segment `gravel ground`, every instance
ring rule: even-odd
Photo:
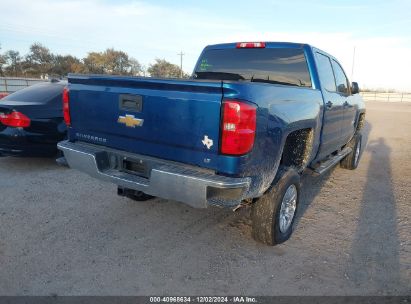
[[[191,295],[196,294],[209,295],[222,294],[274,295],[410,295],[411,287],[410,186],[411,104],[368,102],[364,142],[368,141],[359,168],[353,172],[338,167],[321,177],[304,176],[302,199],[295,233],[289,241],[280,246],[269,247],[256,243],[251,237],[249,210],[235,212],[214,208],[196,210],[175,202],[158,199],[140,203],[116,196],[116,186],[95,180],[77,171],[57,166],[52,159],[39,159],[0,158],[0,295]]]

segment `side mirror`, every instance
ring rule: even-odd
[[[354,96],[354,94],[358,94],[359,92],[359,87],[357,82],[352,82],[351,87],[351,92]]]

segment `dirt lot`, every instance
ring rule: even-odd
[[[411,290],[411,192],[409,184],[411,180],[411,104],[367,102],[367,123],[364,133],[369,140],[359,167],[355,172],[337,168],[321,177],[304,176],[302,201],[295,233],[287,243],[276,247],[268,247],[254,242],[251,237],[247,209],[237,213],[215,208],[195,210],[178,203],[159,199],[141,203],[118,197],[114,185],[103,183],[76,171],[57,166],[53,160],[0,158],[0,295],[145,295],[152,294],[191,295],[195,294],[302,295],[409,295]]]

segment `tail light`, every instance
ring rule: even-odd
[[[71,124],[71,120],[69,106],[69,90],[66,86],[63,90],[63,95],[62,99],[63,103],[63,114],[64,120],[67,126],[70,126]]]
[[[4,125],[11,127],[20,127],[22,128],[29,127],[31,123],[31,120],[25,114],[15,111],[12,112],[8,114],[2,113],[0,113],[0,122]]]
[[[0,95],[0,99],[1,99],[9,95],[10,94],[6,93],[1,92]]]
[[[237,155],[247,154],[252,148],[254,143],[256,127],[256,106],[241,101],[233,100],[224,100],[222,105],[221,138],[221,147],[220,149],[222,154]]]
[[[236,48],[265,48],[266,45],[265,42],[240,42],[236,44]]]

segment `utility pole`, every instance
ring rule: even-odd
[[[352,82],[353,78],[354,67],[355,61],[355,49],[356,49],[354,45],[353,54],[352,65],[351,80]]]
[[[183,72],[182,68],[183,64],[183,56],[185,55],[181,50],[180,53],[176,54],[180,56],[180,78],[183,78]]]

